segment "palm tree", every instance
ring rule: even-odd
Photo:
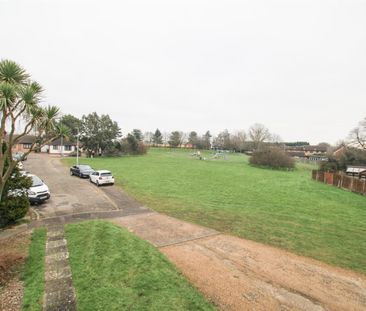
[[[10,60],[0,60],[0,147],[0,186],[0,202],[5,184],[11,175],[17,163],[13,158],[12,153],[12,147],[18,143],[21,138],[28,134],[33,130],[37,131],[37,138],[32,145],[26,155],[37,147],[37,142],[46,137],[50,137],[54,129],[55,121],[59,113],[59,108],[54,106],[42,107],[40,104],[42,96],[43,90],[40,84],[30,79],[30,75],[26,71],[26,70],[15,62]],[[22,120],[25,122],[23,131],[17,133],[16,125],[18,120]]]
[[[70,130],[67,126],[62,123],[60,123],[56,126],[56,130],[57,136],[61,138],[61,156],[63,157],[64,142],[63,141],[64,138],[69,139],[71,135],[71,131]]]

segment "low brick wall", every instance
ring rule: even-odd
[[[362,180],[355,177],[348,176],[343,173],[337,173],[325,172],[317,170],[312,170],[312,179],[344,189],[357,193],[364,195],[366,195],[366,180],[362,179]]]

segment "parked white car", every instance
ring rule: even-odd
[[[107,170],[100,170],[93,172],[90,176],[90,182],[94,183],[98,186],[105,184],[109,184],[113,185],[115,181],[113,176],[111,172]]]
[[[32,179],[32,185],[28,190],[28,197],[31,204],[37,203],[41,203],[49,199],[50,197],[50,191],[48,187],[38,176],[32,174],[28,174],[26,175]]]

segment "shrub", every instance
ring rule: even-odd
[[[116,142],[111,146],[107,149],[105,154],[109,156],[134,155],[139,155],[146,154],[148,149],[148,148],[143,142],[136,139],[136,137],[131,134],[128,134],[128,136],[119,141]]]
[[[122,139],[118,147],[120,153],[123,154],[137,155],[146,154],[147,150],[147,148],[144,144],[143,142],[137,140],[133,135],[129,134],[128,134],[127,138]]]
[[[284,168],[294,168],[295,163],[293,159],[284,152],[283,150],[276,147],[269,147],[267,148],[263,148],[255,151],[250,159],[250,164],[254,165],[263,166],[279,169]]]
[[[21,174],[20,173],[18,168],[15,168],[12,176],[8,180],[5,186],[2,199],[0,203],[0,227],[3,227],[20,219],[24,217],[28,211],[29,207],[29,202],[27,194],[27,190],[31,185],[31,179]]]

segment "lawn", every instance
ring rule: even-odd
[[[163,149],[151,149],[147,155],[134,157],[82,159],[82,163],[89,164],[98,169],[110,169],[117,180],[117,184],[121,186],[130,194],[154,210],[231,234],[279,247],[332,264],[366,273],[366,197],[355,194],[311,180],[311,166],[301,164],[293,171],[280,171],[253,167],[248,164],[248,158],[240,154],[231,154],[225,159],[213,159],[210,152],[204,153],[205,161],[199,160],[190,155],[192,151]],[[76,159],[69,158],[65,161],[71,165]]]
[[[155,247],[131,234],[126,230],[104,221],[91,221],[77,224],[70,224],[65,226],[65,232],[67,240],[74,285],[76,291],[78,310],[82,311],[111,310],[215,310],[196,289],[192,287],[184,277],[178,273],[174,267]]]
[[[43,310],[44,279],[45,263],[46,229],[35,229],[32,234],[31,241],[28,258],[27,258],[23,275],[24,286],[23,307],[22,311],[38,311]]]

